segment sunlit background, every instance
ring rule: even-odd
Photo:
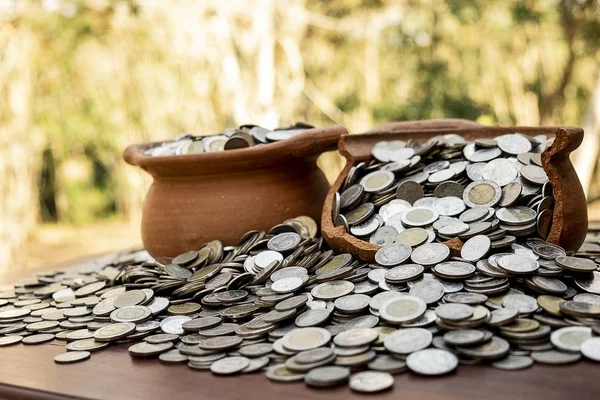
[[[302,120],[317,125],[340,123],[356,134],[382,122],[447,117],[466,118],[488,124],[521,125],[577,125],[586,128],[585,144],[573,158],[591,203],[600,196],[600,185],[595,177],[600,135],[600,10],[597,0],[397,0],[258,0],[78,1],[56,0],[0,0],[0,270],[15,269],[138,245],[141,201],[150,180],[122,161],[121,154],[127,144],[175,138],[179,133],[211,134],[246,122],[272,128]],[[320,161],[332,180],[341,164],[332,156]]]

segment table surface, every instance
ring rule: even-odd
[[[13,398],[25,399],[34,398],[56,399],[64,398],[117,399],[143,398],[148,399],[163,399],[171,397],[178,399],[193,398],[197,400],[276,399],[316,399],[339,400],[366,397],[352,392],[347,386],[317,390],[308,388],[302,383],[272,383],[261,373],[229,377],[216,377],[209,372],[189,369],[186,365],[164,365],[157,360],[135,359],[127,354],[127,345],[114,346],[92,354],[91,360],[68,365],[58,365],[53,362],[54,356],[65,351],[63,342],[55,341],[49,343],[30,346],[19,344],[0,348],[0,399]],[[461,365],[455,373],[442,377],[423,377],[408,373],[395,375],[395,384],[392,390],[368,397],[380,399],[410,399],[423,400],[446,399],[565,399],[573,395],[578,399],[600,399],[600,364],[586,361],[567,366],[549,366],[537,364],[527,370],[515,371],[501,371],[485,365]],[[18,271],[0,276],[0,285],[8,284],[37,272],[53,270],[60,266],[55,265],[37,270]]]

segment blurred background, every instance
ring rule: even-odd
[[[284,0],[146,0],[0,0],[0,272],[140,245],[139,224],[142,198],[151,180],[122,161],[122,152],[128,144],[174,138],[181,133],[210,134],[248,122],[272,128],[303,120],[315,125],[342,124],[355,134],[382,122],[447,117],[466,118],[488,124],[551,125],[577,125],[586,128],[585,145],[572,157],[588,195],[592,216],[600,217],[593,202],[600,196],[600,182],[596,177],[600,132],[600,9],[597,0]],[[338,157],[330,155],[319,161],[332,180],[342,164]]]

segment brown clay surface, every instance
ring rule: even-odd
[[[542,154],[542,163],[554,188],[555,205],[552,225],[548,241],[559,244],[568,250],[577,250],[583,242],[587,231],[587,207],[584,193],[575,171],[569,159],[569,154],[578,147],[583,138],[583,130],[575,127],[499,127],[485,126],[470,121],[453,119],[443,120],[419,121],[404,123],[393,123],[381,125],[363,134],[342,136],[339,143],[339,151],[346,159],[346,165],[332,186],[326,198],[321,219],[322,235],[334,251],[350,253],[364,261],[373,262],[375,253],[381,247],[359,239],[345,232],[344,227],[334,227],[332,219],[333,195],[337,192],[352,166],[362,161],[368,161],[371,157],[371,148],[378,142],[384,140],[403,140],[412,139],[423,141],[440,134],[455,133],[469,140],[485,137],[495,137],[502,134],[518,132],[534,135],[542,134],[555,138],[554,144]],[[463,243],[455,240],[448,244],[454,252],[459,251]]]

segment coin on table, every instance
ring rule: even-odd
[[[393,266],[398,265],[402,263],[407,260],[410,256],[412,251],[411,247],[407,244],[403,243],[393,243],[382,246],[375,254],[375,260],[379,265],[386,266]]]
[[[423,188],[418,182],[410,181],[403,181],[398,187],[396,191],[396,198],[398,199],[407,201],[411,205],[416,201],[424,197],[424,193]]]
[[[432,266],[436,264],[440,263],[444,261],[450,256],[450,252],[449,248],[445,245],[441,243],[429,243],[420,246],[414,249],[411,255],[411,260],[415,263],[424,266]]]
[[[0,312],[0,320],[13,319],[21,318],[25,317],[31,313],[31,310],[23,308],[16,308],[12,309]]]
[[[525,369],[531,367],[534,363],[533,359],[527,356],[509,355],[499,360],[495,361],[491,364],[494,368],[505,370],[516,370]]]
[[[334,337],[334,345],[342,347],[358,347],[367,345],[373,342],[378,338],[379,334],[378,330],[367,328],[356,328],[354,329],[347,330],[340,333]]]
[[[85,360],[90,358],[91,353],[88,351],[67,351],[69,352],[61,353],[54,357],[54,362],[60,364],[64,364],[77,362]]]
[[[304,380],[308,386],[317,387],[331,387],[339,385],[346,382],[350,375],[350,369],[345,367],[335,366],[326,366],[320,367],[311,370],[305,375]]]
[[[557,349],[568,352],[579,352],[581,348],[582,343],[592,337],[592,332],[590,327],[580,326],[575,326],[571,327],[561,328],[553,332],[550,337],[551,342]]]
[[[18,335],[15,335],[11,336],[6,336],[0,337],[0,347],[5,346],[12,345],[20,342],[23,340],[23,336]]]
[[[431,343],[433,338],[431,332],[426,329],[420,328],[406,328],[404,329],[399,329],[386,336],[383,343],[385,348],[391,353],[405,355],[428,347]]]
[[[132,323],[142,322],[148,319],[152,316],[152,312],[148,307],[142,306],[128,306],[120,308],[113,311],[110,315],[111,320],[117,322],[134,322]]]
[[[136,328],[136,324],[129,322],[125,322],[123,323],[117,323],[106,326],[99,329],[94,332],[93,337],[98,341],[112,341],[120,339],[134,332]]]
[[[188,360],[188,356],[183,354],[177,349],[173,349],[166,352],[162,353],[159,355],[159,359],[161,362],[168,363],[180,363],[187,362]]]
[[[542,167],[534,165],[526,165],[521,169],[520,173],[522,177],[526,179],[526,180],[535,184],[542,185],[549,181],[547,175]]]
[[[371,370],[391,373],[392,374],[400,373],[406,371],[407,367],[405,361],[396,358],[390,355],[385,354],[383,355],[379,355],[372,361],[368,364],[368,368]]]
[[[192,318],[185,316],[172,316],[166,318],[161,321],[160,325],[161,329],[164,333],[168,333],[180,335],[184,333],[184,329],[182,327],[183,324],[187,322],[192,320]]]
[[[323,346],[329,342],[331,338],[331,333],[327,330],[323,328],[311,327],[306,328],[301,328],[295,329],[287,333],[282,339],[282,343],[285,348],[291,351],[303,351],[312,349]]]
[[[179,339],[179,335],[160,333],[158,334],[151,335],[146,337],[145,336],[144,341],[152,344],[158,344],[163,343],[172,342]]]
[[[326,300],[330,300],[347,295],[353,292],[354,288],[354,284],[352,282],[341,280],[325,282],[314,287],[311,291],[311,295],[317,299]]]
[[[393,173],[388,171],[383,171],[379,170],[366,175],[361,179],[360,183],[364,188],[365,192],[371,193],[374,192],[379,192],[388,188],[394,183],[395,177]]]
[[[270,250],[279,252],[284,253],[293,250],[300,243],[302,239],[300,235],[294,232],[283,232],[273,237],[268,241],[267,246]]]
[[[577,352],[566,352],[555,350],[547,350],[543,351],[533,351],[530,356],[535,362],[547,364],[567,364],[575,362],[581,360],[581,353]]]
[[[290,382],[303,380],[306,374],[296,372],[289,370],[284,364],[280,364],[269,368],[265,374],[267,378],[273,381],[280,382]]]
[[[456,369],[458,365],[458,357],[449,351],[441,349],[428,348],[414,352],[407,357],[406,362],[409,369],[414,372],[423,375],[428,375],[432,376],[437,375],[441,375],[449,373]]]
[[[499,185],[492,181],[486,180],[481,180],[479,181],[474,181],[466,187],[463,193],[463,200],[466,205],[473,208],[476,207],[491,207],[499,202],[502,194],[502,191]]]
[[[470,305],[455,303],[448,303],[438,306],[435,310],[435,314],[440,318],[444,320],[451,321],[460,321],[472,317],[474,312],[473,309]]]
[[[132,345],[128,349],[129,354],[133,356],[146,357],[150,357],[158,355],[169,350],[173,347],[173,343],[171,342],[156,344],[151,344],[146,342],[143,342]]]
[[[590,275],[582,276],[576,276],[574,280],[577,286],[583,290],[589,293],[596,294],[600,295],[600,271],[593,271]]]
[[[91,352],[95,351],[100,350],[109,346],[111,344],[108,342],[100,342],[93,339],[85,339],[81,340],[78,340],[67,344],[65,348],[69,351],[87,351]]]
[[[497,264],[501,269],[509,272],[515,274],[531,274],[539,269],[539,263],[531,258],[532,257],[516,254],[509,254],[498,257]]]
[[[587,358],[596,362],[600,362],[600,337],[593,337],[584,341],[581,345],[581,353]]]
[[[557,265],[561,267],[572,271],[579,272],[591,272],[596,270],[597,266],[595,262],[589,259],[577,257],[567,256],[560,256],[555,259]]]
[[[429,207],[422,207],[414,207],[407,211],[401,214],[401,219],[402,223],[406,226],[413,227],[421,227],[433,224],[439,217],[439,213],[434,209]]]
[[[54,334],[48,333],[42,333],[40,334],[36,334],[24,337],[22,340],[23,345],[24,344],[31,344],[29,345],[39,344],[50,341],[55,339]]]
[[[491,243],[490,239],[486,236],[482,235],[476,235],[465,242],[461,250],[461,257],[468,261],[477,261],[485,256],[489,251],[491,247]]]
[[[357,373],[351,376],[349,381],[349,385],[352,390],[363,393],[373,393],[383,391],[391,388],[394,384],[394,379],[392,375],[386,372],[376,371],[366,371]]]
[[[211,372],[218,375],[230,375],[238,373],[242,371],[249,366],[250,362],[249,358],[237,356],[223,358],[212,363],[210,367]]]
[[[398,323],[411,322],[421,317],[425,312],[427,308],[427,303],[418,297],[407,295],[403,296],[402,295],[388,299],[379,306],[380,317],[391,323]]]

